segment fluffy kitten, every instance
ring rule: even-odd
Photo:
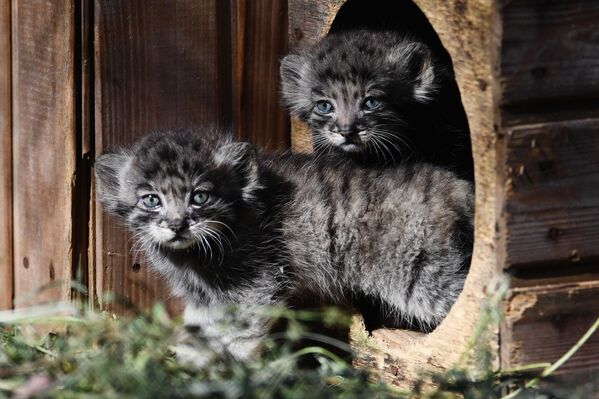
[[[447,171],[424,164],[383,170],[362,169],[346,161],[336,162],[307,155],[280,155],[258,154],[251,144],[231,141],[230,137],[206,130],[157,133],[143,138],[130,149],[104,154],[95,161],[99,198],[105,210],[121,217],[139,240],[154,268],[168,280],[174,293],[185,300],[185,325],[199,327],[218,350],[226,350],[242,360],[250,355],[268,329],[267,319],[258,311],[261,306],[302,302],[303,298],[319,298],[321,303],[352,306],[358,298],[367,297],[379,304],[377,308],[391,327],[410,322],[424,330],[431,330],[442,320],[461,291],[471,255],[473,202],[471,185]],[[238,306],[244,328],[230,328],[227,310],[232,305]]]
[[[363,165],[376,166],[398,164],[408,160],[424,161],[453,170],[464,178],[472,180],[473,167],[467,123],[455,103],[460,101],[450,67],[443,67],[424,43],[390,32],[351,31],[331,34],[318,43],[286,56],[281,63],[282,96],[292,115],[306,122],[311,128],[315,150],[322,152],[333,152],[353,159]]]

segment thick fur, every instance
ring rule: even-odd
[[[306,122],[311,128],[314,147],[318,152],[335,154],[355,160],[362,165],[375,166],[401,164],[407,161],[423,161],[450,169],[463,178],[472,179],[473,167],[467,123],[455,115],[454,105],[448,104],[455,82],[450,66],[442,65],[424,43],[390,32],[351,31],[331,34],[315,45],[302,48],[284,58],[281,65],[282,92],[283,100],[292,115]],[[332,105],[332,111],[324,114],[318,110],[318,102],[326,101]],[[365,102],[373,98],[380,104],[374,109],[368,109]],[[459,97],[450,99],[459,102]]]
[[[471,255],[473,200],[471,184],[442,169],[425,164],[378,170],[360,168],[351,162],[317,158],[309,155],[259,154],[251,144],[234,142],[217,132],[205,130],[157,133],[145,137],[130,149],[102,155],[96,162],[99,198],[106,210],[123,218],[151,260],[153,267],[168,280],[174,293],[186,301],[185,323],[202,329],[213,341],[213,347],[229,351],[238,358],[248,358],[269,326],[259,307],[301,302],[303,298],[319,298],[321,303],[353,306],[364,297],[371,300],[390,327],[410,324],[427,331],[435,327],[446,315],[462,288]],[[144,209],[141,196],[149,192],[159,196],[163,205],[157,210]],[[238,306],[244,328],[230,328],[228,310],[231,305]],[[209,200],[200,207],[190,205],[190,196],[199,190],[209,194]]]

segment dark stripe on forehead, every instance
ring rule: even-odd
[[[178,153],[175,149],[170,146],[166,144],[162,145],[157,149],[156,154],[163,162],[168,161],[175,160],[177,157]]]

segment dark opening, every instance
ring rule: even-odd
[[[441,67],[449,71],[450,78],[442,87],[438,94],[438,110],[444,122],[452,132],[461,138],[461,145],[458,150],[461,163],[468,166],[466,171],[461,177],[473,182],[473,165],[470,132],[466,115],[463,107],[459,90],[454,77],[452,60],[434,29],[422,11],[411,0],[398,0],[386,2],[374,2],[370,0],[348,0],[340,9],[331,26],[329,33],[336,33],[351,30],[366,29],[372,31],[393,31],[405,36],[411,37],[426,44],[431,50]]]
[[[464,172],[460,173],[460,177],[474,182],[471,138],[466,114],[463,107],[458,86],[454,76],[453,64],[451,58],[434,29],[422,11],[410,0],[383,1],[375,2],[371,0],[348,0],[340,9],[331,26],[329,33],[337,33],[345,31],[364,29],[371,31],[394,31],[405,37],[410,37],[427,45],[441,67],[449,71],[449,77],[439,91],[437,99],[437,111],[448,127],[447,134],[455,134],[459,141],[459,146],[457,158],[464,167]],[[372,304],[375,298],[357,298],[358,305],[368,331],[385,326],[385,321],[372,310]],[[472,235],[465,237],[464,245],[472,246]],[[411,329],[415,327],[407,324],[403,327]],[[468,269],[470,265],[469,260],[463,269]]]

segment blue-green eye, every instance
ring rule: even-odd
[[[193,193],[192,198],[192,205],[201,205],[207,202],[209,198],[209,194],[207,192],[201,191],[197,191]]]
[[[143,205],[147,208],[150,209],[154,209],[158,208],[161,204],[161,202],[159,198],[156,194],[148,194],[141,197]]]
[[[367,97],[363,102],[363,108],[366,110],[374,110],[378,108],[380,106],[381,102],[378,100],[372,97]]]
[[[333,105],[330,102],[323,100],[316,102],[316,107],[317,112],[323,114],[327,114],[331,113],[333,109]]]

